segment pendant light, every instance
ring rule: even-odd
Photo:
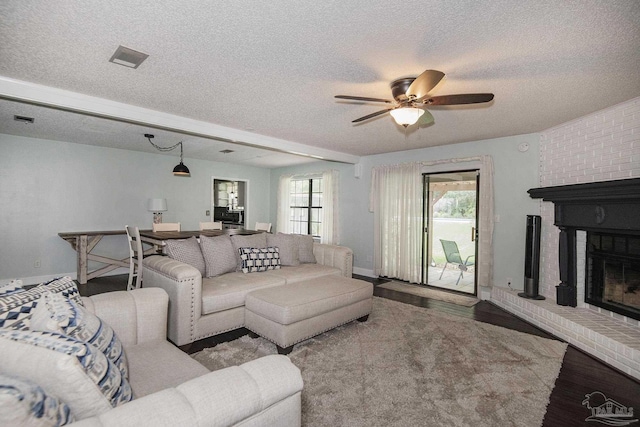
[[[190,172],[187,166],[183,162],[183,145],[181,141],[174,145],[169,147],[161,147],[153,143],[152,139],[154,138],[154,134],[143,134],[149,141],[153,147],[160,151],[164,152],[171,151],[179,146],[180,148],[180,163],[174,167],[173,172],[174,176],[183,176],[190,177]]]

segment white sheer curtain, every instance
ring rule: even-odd
[[[374,271],[376,275],[391,277],[415,283],[419,283],[421,279],[422,263],[422,220],[423,198],[421,163],[377,166],[372,169],[372,181],[370,197],[370,207],[374,214]]]
[[[277,196],[277,219],[276,228],[277,232],[287,233],[291,233],[290,212],[290,186],[292,175],[282,175],[279,180],[279,184]]]

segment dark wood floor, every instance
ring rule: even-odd
[[[636,414],[640,414],[640,383],[577,349],[570,346],[565,355],[560,373],[550,397],[550,402],[543,423],[543,427],[560,427],[583,426],[594,423],[584,421],[591,413],[582,403],[586,394],[597,391],[627,407],[633,407]],[[557,338],[487,301],[482,301],[472,307],[466,307],[382,288],[375,286],[374,295],[413,305],[440,311],[551,339]],[[79,285],[80,293],[85,296],[106,292],[126,289],[126,275],[95,278],[85,285]],[[183,350],[192,353],[219,343],[234,339],[246,334],[248,330],[239,330],[196,342]],[[384,279],[373,279],[362,276],[353,276],[372,282],[376,285],[384,283]]]

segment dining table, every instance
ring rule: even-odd
[[[68,242],[77,253],[77,281],[81,284],[85,284],[92,279],[110,272],[120,267],[129,268],[129,257],[119,259],[109,257],[95,253],[94,250],[104,236],[127,235],[124,229],[119,230],[89,231],[59,232],[59,237]],[[237,234],[246,235],[260,233],[254,230],[238,229],[208,230],[204,231],[197,230],[193,231],[156,231],[146,229],[139,230],[141,242],[151,246],[143,251],[147,255],[156,253],[161,255],[167,240],[178,239],[185,239],[195,236],[216,236],[226,234],[230,235]],[[94,261],[104,265],[92,271],[89,271],[89,261]]]

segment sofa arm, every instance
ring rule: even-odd
[[[164,289],[169,297],[168,328],[168,338],[175,344],[179,346],[193,342],[194,328],[197,321],[201,317],[202,309],[202,277],[198,269],[189,265],[164,256],[152,256],[143,259],[143,286],[147,288],[151,287]]]
[[[223,427],[247,423],[253,426],[301,426],[301,392],[303,384],[299,369],[285,356],[271,355],[244,364],[212,372],[184,383],[175,388],[167,389],[132,401],[98,416],[85,419],[71,425],[75,427],[104,427],[137,426],[172,427],[177,425]]]
[[[341,270],[343,276],[351,278],[353,270],[353,252],[349,247],[342,246],[314,243],[313,252],[318,263],[320,264],[337,268]]]
[[[113,328],[117,336],[125,346],[158,340],[166,340],[167,329],[167,318],[168,298],[167,293],[160,289],[136,289],[132,291],[120,291],[104,293],[82,299],[86,309],[95,314]]]

